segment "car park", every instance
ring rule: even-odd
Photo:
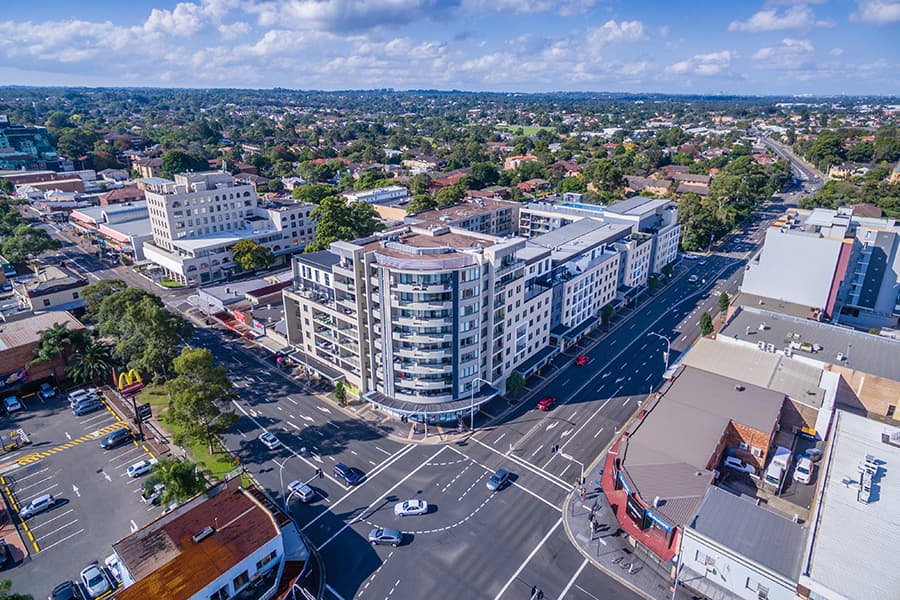
[[[583,355],[578,355],[575,360],[575,364],[578,366],[583,366],[587,364],[590,360],[589,356]]]
[[[53,507],[56,503],[55,498],[49,494],[45,494],[36,498],[35,498],[21,509],[19,515],[22,520],[28,519]]]
[[[486,484],[487,489],[491,491],[498,491],[504,487],[509,480],[511,475],[506,469],[498,469],[489,479]]]
[[[83,416],[101,409],[104,407],[103,403],[98,400],[90,400],[84,403],[76,405],[73,409],[73,414],[76,416]]]
[[[153,465],[157,464],[157,459],[146,459],[133,464],[127,468],[127,473],[129,477],[136,478],[149,473]]]
[[[112,432],[99,442],[100,449],[108,450],[113,449],[133,439],[132,432],[127,428],[120,428]]]
[[[97,598],[110,590],[112,587],[108,577],[97,563],[92,563],[82,570],[80,576],[81,582],[87,592],[88,598]]]
[[[373,545],[390,545],[396,547],[402,543],[402,533],[398,530],[386,528],[376,528],[371,530],[368,536],[369,543]]]
[[[268,449],[273,450],[281,445],[280,440],[273,434],[269,432],[264,432],[257,437],[261,443]]]
[[[56,586],[51,593],[51,600],[84,600],[84,596],[76,583],[71,581],[66,581]]]
[[[542,411],[549,411],[556,403],[556,398],[553,396],[546,396],[537,402],[537,408]]]
[[[358,485],[364,478],[364,473],[359,469],[355,467],[350,467],[342,463],[338,463],[333,466],[332,472],[335,477],[344,481],[348,485]]]
[[[93,398],[97,398],[97,392],[95,388],[89,388],[85,389],[80,389],[69,393],[68,398],[70,406],[73,406],[81,401],[84,401]]]
[[[44,399],[48,399],[53,398],[56,394],[56,389],[50,384],[46,382],[41,384],[38,394]]]
[[[315,498],[315,491],[310,486],[303,482],[298,480],[294,480],[287,485],[288,493],[298,498],[300,501],[305,503],[310,502]]]
[[[700,261],[699,259],[698,265],[705,265],[707,264],[707,260],[705,259],[701,259]]]
[[[750,474],[755,474],[756,470],[755,468],[736,457],[732,456],[727,456],[723,462],[723,466],[735,470]]]
[[[412,499],[395,504],[394,511],[395,516],[405,516],[422,515],[428,513],[428,504],[426,501],[419,499]]]
[[[7,413],[11,413],[22,409],[22,404],[16,396],[9,396],[4,399],[4,407]]]
[[[166,485],[162,483],[156,483],[151,486],[146,484],[141,496],[144,503],[153,505],[158,504],[161,496],[166,487]]]

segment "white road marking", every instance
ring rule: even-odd
[[[71,441],[72,438],[68,432],[64,432],[65,436],[66,436],[67,440]]]
[[[276,409],[280,411],[283,411],[283,408],[280,406],[276,405]]]
[[[621,382],[626,380],[625,376],[620,378],[616,379],[615,383],[621,383]]]
[[[504,432],[496,439],[494,443],[498,443],[505,437],[506,433],[507,432]]]
[[[538,543],[515,572],[501,589],[499,593],[495,596],[495,600],[499,600],[510,586],[524,569],[530,561],[537,553],[544,544],[562,523],[561,517]]]
[[[543,444],[542,444],[530,455],[533,457],[543,448]]]
[[[52,544],[46,546],[41,549],[41,552],[45,552],[50,549],[82,533],[84,533],[85,529],[81,529],[57,541]]]
[[[630,396],[629,398],[626,398],[622,405],[623,407],[627,405],[630,400]]]
[[[389,456],[391,456],[391,453],[377,446],[375,446],[375,449]]]
[[[594,437],[593,435],[594,439],[596,439],[604,429],[602,426],[595,434]]]
[[[346,600],[335,590],[329,585],[331,584],[326,584],[326,588],[328,592],[332,594],[337,600]]]
[[[569,581],[558,597],[558,600],[563,600],[573,585],[575,581],[580,575],[588,563],[588,559],[586,557],[580,566]]]
[[[569,429],[563,432],[562,431],[561,437],[563,437],[563,438],[571,434],[573,430],[574,429]]]
[[[80,493],[79,488],[75,485],[73,483],[72,489],[73,487],[73,494],[74,492],[77,497],[80,497]]]
[[[74,509],[70,509],[63,513],[53,517],[37,525],[31,525],[29,529],[33,531],[41,528],[49,524],[74,512]],[[45,534],[41,537],[45,537],[51,534]],[[77,518],[76,520],[72,522],[77,522]]]
[[[608,371],[604,373],[601,378],[604,379],[611,375],[611,372]]]
[[[133,532],[137,531],[138,527],[134,520],[130,520],[131,527],[131,531]]]
[[[292,427],[297,430],[298,430],[302,429],[297,425],[291,421],[288,420],[287,423]]]
[[[558,424],[558,422],[556,420],[548,425],[546,429],[549,431],[550,430],[554,429]]]
[[[110,482],[112,481],[111,477],[106,473],[104,471],[103,475],[106,480]]]
[[[330,414],[331,412],[329,408],[321,406],[317,406],[316,408],[321,411]]]
[[[300,418],[308,422],[314,422],[314,419],[310,417],[304,415],[300,415]]]
[[[567,385],[570,381],[570,379],[566,379],[562,384],[563,387]]]
[[[292,398],[288,397],[286,398],[295,405],[298,405],[298,402]]]
[[[512,448],[512,444],[508,453],[502,453],[489,445],[485,444],[479,440],[475,439],[476,443],[503,457],[508,459],[542,477],[552,483],[567,491],[571,491],[571,486],[551,473],[549,473],[525,460],[511,454]],[[455,450],[455,448],[450,447],[451,450]]]

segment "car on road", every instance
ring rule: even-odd
[[[395,504],[394,511],[395,516],[405,516],[422,515],[427,513],[429,507],[426,501],[419,499],[412,499]]]
[[[45,382],[41,384],[39,391],[39,395],[44,399],[48,399],[53,398],[56,394],[56,390],[50,383]]]
[[[368,536],[368,541],[373,545],[390,545],[397,548],[402,542],[402,533],[398,530],[386,528],[376,528],[371,530]]]
[[[273,434],[269,432],[264,432],[257,437],[261,443],[268,449],[273,450],[281,445],[280,440]]]
[[[51,600],[84,600],[84,596],[77,584],[71,581],[66,581],[56,586],[51,593]]]
[[[297,497],[301,502],[305,503],[310,502],[314,499],[316,494],[312,487],[302,481],[294,480],[289,483],[287,487],[289,494]]]
[[[801,457],[797,461],[793,475],[793,479],[797,482],[803,484],[807,484],[811,482],[813,470],[814,469],[812,461],[807,457]]]
[[[157,459],[146,459],[133,464],[127,468],[127,473],[129,477],[136,478],[149,473],[153,465],[157,464]]]
[[[11,413],[22,409],[22,405],[16,396],[9,396],[4,399],[4,407],[7,412]]]
[[[504,487],[509,480],[511,475],[506,469],[498,469],[489,479],[486,484],[487,489],[491,491],[498,491],[503,487]]]
[[[132,440],[133,439],[133,435],[129,428],[124,427],[115,430],[108,435],[102,440],[98,444],[101,449],[108,450],[113,449]]]
[[[21,509],[19,514],[21,519],[25,520],[35,515],[50,509],[56,504],[55,498],[49,494],[45,494],[35,498]]]
[[[722,465],[728,468],[750,474],[754,474],[757,470],[755,468],[736,457],[732,456],[727,456]]]
[[[338,463],[333,466],[333,475],[337,478],[343,480],[348,485],[357,485],[363,480],[364,474],[361,470],[355,467],[350,467],[342,463]]]
[[[539,400],[537,404],[537,408],[542,411],[549,411],[556,403],[556,398],[553,396],[545,396]]]
[[[578,355],[575,360],[575,364],[578,366],[582,366],[587,365],[590,360],[589,356],[583,355]]]
[[[108,577],[96,562],[89,565],[81,571],[80,578],[85,590],[90,598],[97,598],[110,590],[112,587]]]
[[[73,409],[73,414],[76,416],[83,416],[101,409],[104,407],[103,403],[98,400],[90,400],[84,403],[76,405]]]

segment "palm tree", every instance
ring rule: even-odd
[[[173,458],[161,460],[151,468],[151,478],[158,483],[165,484],[165,489],[160,496],[160,504],[165,506],[173,502],[182,502],[206,490],[208,486],[207,476],[208,472],[203,470],[196,464],[187,460],[181,460]]]
[[[67,373],[75,382],[84,384],[89,383],[96,383],[106,378],[111,372],[115,363],[112,354],[112,347],[99,340],[91,340],[82,348],[76,349],[70,359],[67,369]]]
[[[39,332],[39,343],[34,352],[35,357],[28,365],[52,360],[62,355],[67,351],[72,352],[85,346],[91,336],[87,329],[68,329],[67,323],[54,323],[51,327]]]

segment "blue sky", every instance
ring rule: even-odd
[[[4,0],[0,20],[0,83],[36,85],[227,87],[326,89],[423,88],[533,92],[563,90],[687,93],[786,94],[900,94],[900,0],[705,0],[699,1],[585,0],[193,0],[189,2],[122,0]]]

